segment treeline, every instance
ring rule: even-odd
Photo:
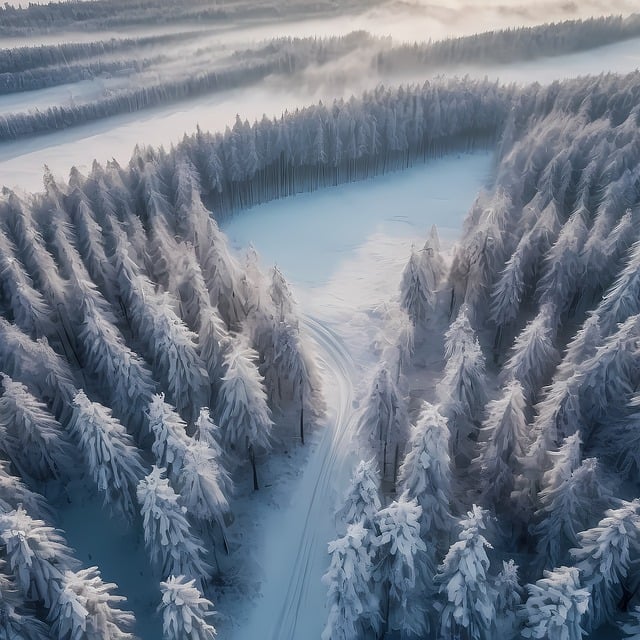
[[[176,53],[168,49],[156,55],[136,57],[136,47],[159,46],[164,42],[161,36],[122,41],[22,49],[0,52],[6,57],[0,68],[10,68],[15,61],[14,71],[0,74],[0,92],[31,90],[92,78],[102,74],[126,74],[132,80],[131,85],[89,102],[71,105],[54,105],[43,110],[6,114],[0,118],[0,142],[75,126],[87,122],[215,92],[251,85],[273,74],[292,76],[310,67],[337,61],[355,51],[369,49],[374,51],[372,64],[380,74],[428,68],[432,70],[474,62],[505,62],[540,55],[558,55],[635,36],[640,33],[640,17],[632,16],[628,18],[604,18],[547,25],[539,27],[495,32],[424,45],[393,48],[389,39],[375,38],[361,31],[335,38],[281,38],[252,49],[237,52],[213,63],[210,58],[216,53],[215,45],[206,45],[195,51],[183,74],[176,74]],[[133,55],[123,58],[87,58],[82,64],[70,65],[69,60],[92,52],[93,46],[105,48],[105,54],[130,49]],[[151,82],[144,72],[149,66],[153,66],[154,76]],[[166,44],[183,36],[175,34],[167,38]],[[361,73],[370,73],[370,66],[364,62]],[[30,66],[39,61],[37,68]]]
[[[394,633],[404,638],[457,637],[480,640],[497,637],[577,640],[584,636],[638,638],[640,605],[635,568],[640,560],[640,468],[639,443],[640,245],[637,217],[640,209],[640,74],[562,81],[545,88],[533,87],[516,94],[498,146],[495,182],[490,190],[480,194],[470,211],[450,269],[446,270],[434,232],[422,248],[413,250],[400,285],[400,327],[396,342],[386,349],[361,412],[359,435],[368,463],[360,463],[339,515],[340,537],[329,544],[330,564],[327,575],[329,615],[323,639],[369,638]],[[434,391],[411,389],[410,380],[424,375],[425,352],[432,361],[434,352],[443,354]],[[420,393],[424,402],[411,421],[408,400]]]
[[[0,94],[10,94],[18,92],[38,90],[61,85],[96,79],[96,77],[129,76],[142,72],[149,67],[166,62],[167,57],[158,55],[152,58],[119,59],[113,60],[90,60],[77,64],[32,69],[17,73],[0,73]]]
[[[204,198],[218,217],[242,208],[302,192],[363,179],[411,166],[454,149],[468,149],[493,143],[506,116],[513,89],[501,87],[496,83],[464,79],[430,83],[393,90],[382,87],[364,94],[360,100],[337,100],[331,105],[319,104],[273,120],[265,118],[253,125],[238,118],[233,127],[215,135],[200,131],[184,139],[179,148],[191,157],[200,174]]]
[[[123,54],[135,49],[156,47],[182,41],[196,37],[203,32],[183,32],[179,33],[135,38],[102,40],[89,42],[67,43],[48,45],[29,46],[0,49],[0,73],[17,73],[47,67],[64,66],[76,61],[104,56]]]
[[[121,27],[162,25],[215,23],[264,18],[277,19],[332,14],[336,13],[336,4],[328,0],[316,1],[311,8],[308,3],[295,0],[257,5],[252,2],[211,3],[206,0],[190,0],[186,2],[176,3],[169,0],[139,0],[131,2],[124,0],[82,0],[71,2],[51,2],[47,4],[30,4],[26,7],[16,7],[7,4],[0,8],[0,35],[28,35],[35,32],[86,29],[97,30]],[[359,0],[349,0],[341,4],[340,11],[370,6],[371,2],[364,4]]]
[[[501,64],[541,57],[548,57],[588,50],[640,36],[640,14],[634,14],[625,18],[613,16],[546,24],[532,27],[525,27],[495,31],[423,44],[419,43],[395,47],[382,51],[376,55],[373,65],[378,71],[390,73],[419,69],[434,69],[469,64],[497,63]]]

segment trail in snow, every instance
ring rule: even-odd
[[[490,153],[446,157],[415,169],[365,183],[356,183],[267,204],[234,216],[223,228],[233,247],[240,251],[252,242],[267,265],[276,262],[291,283],[301,308],[307,313],[303,328],[316,344],[322,369],[328,413],[325,423],[315,433],[307,463],[288,493],[286,487],[278,489],[280,506],[259,512],[263,514],[252,548],[263,580],[259,586],[260,598],[235,613],[235,628],[224,633],[227,640],[318,640],[327,618],[326,589],[320,579],[328,566],[327,543],[337,536],[334,513],[349,485],[351,473],[359,458],[350,440],[356,425],[356,400],[361,398],[378,355],[372,349],[385,327],[386,309],[392,306],[413,241],[421,245],[431,224],[437,223],[447,247],[453,242],[476,192],[489,180],[492,163]]]
[[[356,367],[343,340],[326,323],[307,316],[303,323],[306,331],[316,343],[319,363],[323,374],[328,411],[326,421],[289,508],[274,515],[266,526],[265,536],[267,540],[264,550],[264,572],[266,576],[262,598],[252,612],[247,624],[233,635],[235,640],[254,640],[259,637],[269,640],[289,640],[307,638],[319,638],[326,618],[324,607],[320,606],[324,601],[324,586],[315,578],[324,572],[327,563],[326,544],[334,535],[335,488],[344,486],[351,469],[348,443],[355,426],[353,383]]]

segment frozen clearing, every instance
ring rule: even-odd
[[[349,443],[357,422],[357,399],[362,391],[360,383],[375,357],[370,346],[382,329],[383,307],[395,298],[401,274],[412,243],[421,244],[432,223],[439,226],[445,247],[450,246],[477,191],[489,181],[492,157],[487,152],[468,155],[450,156],[404,172],[365,182],[345,185],[266,204],[236,215],[224,228],[236,249],[253,243],[266,264],[276,262],[291,282],[306,320],[305,329],[316,343],[325,384],[328,415],[297,486],[282,501],[286,506],[268,514],[260,530],[262,539],[244,542],[250,549],[258,547],[263,579],[260,598],[225,636],[233,640],[306,640],[319,638],[326,619],[325,600],[326,590],[320,579],[328,566],[327,543],[337,535],[333,514],[348,485],[356,456]]]

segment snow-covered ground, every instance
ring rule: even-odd
[[[224,636],[235,640],[303,640],[319,637],[326,620],[325,589],[320,580],[328,565],[327,542],[336,536],[333,513],[347,487],[357,454],[349,444],[356,422],[361,386],[376,358],[370,346],[382,329],[384,314],[380,311],[396,297],[401,271],[406,263],[412,243],[422,244],[430,225],[438,224],[445,248],[450,247],[460,229],[465,214],[478,190],[487,183],[491,169],[491,155],[484,152],[471,155],[451,156],[405,172],[388,175],[366,183],[350,184],[265,205],[240,213],[223,227],[238,251],[252,242],[266,264],[276,262],[291,283],[306,318],[305,329],[316,343],[324,378],[328,417],[312,444],[313,450],[297,486],[292,489],[288,483],[279,487],[279,495],[269,497],[279,506],[266,514],[256,534],[260,539],[243,542],[259,558],[261,582],[259,598]]]

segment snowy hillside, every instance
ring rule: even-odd
[[[478,3],[475,24],[464,3],[285,1],[273,3],[98,0],[0,7],[0,270],[0,639],[280,640],[640,638],[640,462],[639,445],[640,261],[640,18],[624,0],[614,6],[621,16],[605,16],[608,6],[544,4],[537,12],[516,0]]]

